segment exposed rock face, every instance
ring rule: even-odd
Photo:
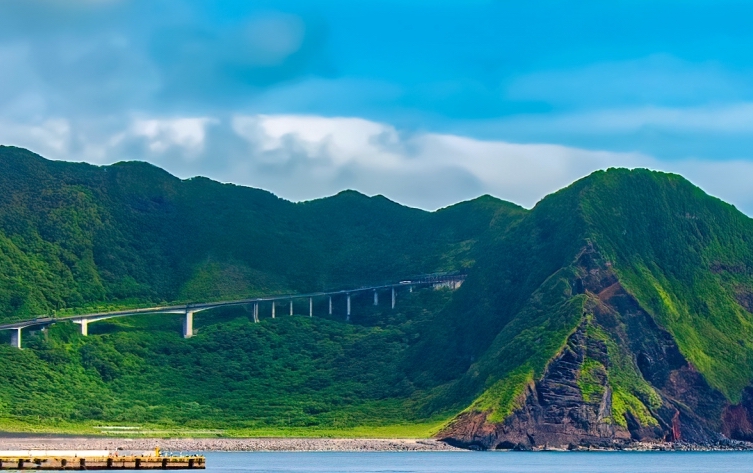
[[[475,412],[462,415],[444,435],[447,442],[476,448],[529,449],[535,446],[558,446],[572,444],[611,444],[614,439],[628,440],[630,434],[611,423],[611,392],[604,374],[599,380],[604,394],[595,400],[584,400],[577,379],[586,355],[607,361],[606,346],[586,337],[583,325],[569,339],[567,345],[549,366],[543,378],[527,388],[523,405],[509,418],[501,424],[487,424],[485,414]]]
[[[722,433],[728,438],[753,442],[753,388],[748,387],[744,392],[741,404],[732,406],[727,406],[722,417]]]
[[[741,286],[736,289],[736,298],[739,304],[747,310],[753,314],[753,289]]]
[[[587,446],[616,447],[638,441],[678,441],[702,444],[714,444],[725,438],[753,441],[753,389],[747,389],[741,405],[731,406],[723,395],[709,386],[701,374],[682,356],[672,336],[656,324],[652,318],[622,286],[609,266],[592,247],[582,253],[577,262],[582,277],[572,282],[573,293],[588,294],[589,301],[581,323],[560,352],[549,364],[542,377],[529,385],[519,402],[519,407],[501,423],[487,423],[487,413],[475,411],[463,413],[439,436],[449,443],[470,448],[493,449],[529,449],[533,448]],[[638,392],[637,399],[647,408],[642,419],[630,410],[622,411],[613,409],[614,392],[608,374],[614,359],[605,341],[589,334],[589,324],[602,333],[608,333],[614,350],[619,350],[635,369],[635,376],[656,393],[653,401]],[[586,360],[600,368],[589,371],[588,394],[579,383]]]

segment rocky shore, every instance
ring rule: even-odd
[[[55,449],[66,450],[149,450],[158,447],[167,452],[210,451],[256,451],[260,452],[309,451],[380,452],[415,451],[462,451],[443,442],[432,439],[347,439],[313,438],[180,438],[165,439],[145,438],[130,439],[103,437],[51,437],[29,436],[0,438],[0,450],[27,450],[36,449],[51,450]]]
[[[167,452],[213,451],[218,452],[246,451],[251,452],[333,452],[337,451],[348,452],[450,451],[469,451],[434,439],[362,439],[310,438],[139,438],[132,439],[109,437],[81,437],[29,436],[11,434],[10,436],[0,437],[0,450],[150,450],[158,447]],[[748,451],[753,450],[753,443],[727,440],[723,442],[705,444],[653,442],[635,442],[623,444],[617,443],[597,445],[572,445],[559,447],[545,446],[509,449],[521,451]]]

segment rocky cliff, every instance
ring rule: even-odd
[[[726,438],[744,440],[751,439],[751,389],[746,390],[744,402],[734,405],[727,402],[723,394],[711,388],[700,373],[683,357],[671,335],[656,324],[651,317],[624,288],[607,263],[601,265],[602,257],[592,248],[586,248],[578,260],[579,278],[573,279],[574,294],[584,293],[587,299],[581,320],[562,348],[550,362],[541,378],[529,383],[516,401],[514,412],[502,422],[488,422],[488,413],[471,409],[458,416],[438,437],[454,445],[486,449],[530,449],[534,447],[561,447],[586,446],[613,447],[625,446],[636,441],[657,441],[717,444]]]

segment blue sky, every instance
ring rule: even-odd
[[[27,147],[49,158],[104,164],[129,159],[148,160],[182,177],[204,175],[223,181],[265,188],[292,200],[310,199],[353,188],[431,210],[487,192],[529,207],[543,196],[596,169],[612,166],[645,167],[681,173],[709,192],[753,213],[753,2],[667,1],[372,1],[34,0],[0,0],[0,143]]]

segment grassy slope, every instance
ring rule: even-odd
[[[443,316],[447,322],[416,348],[411,363],[418,379],[430,384],[444,384],[446,388],[434,390],[432,399],[425,408],[427,413],[448,405],[460,410],[471,404],[506,414],[515,395],[532,376],[539,376],[548,362],[564,344],[565,340],[579,322],[583,301],[578,298],[571,300],[570,280],[574,270],[570,267],[582,245],[584,227],[579,220],[577,201],[553,195],[543,200],[527,215],[514,224],[496,232],[496,237],[479,246],[477,264]]]
[[[0,345],[0,357],[4,362],[3,389],[0,393],[0,425],[22,427],[30,422],[46,430],[85,430],[101,424],[136,425],[154,429],[191,430],[222,429],[235,434],[262,432],[295,435],[305,431],[317,435],[332,435],[335,431],[354,432],[367,426],[378,427],[377,432],[405,435],[434,428],[437,417],[416,415],[416,404],[423,394],[405,373],[395,369],[406,349],[417,339],[418,328],[450,300],[450,292],[428,290],[402,294],[398,309],[374,307],[368,297],[354,302],[354,325],[341,322],[342,308],[337,306],[333,318],[299,316],[270,319],[264,310],[262,323],[253,324],[244,310],[202,313],[196,316],[197,335],[188,341],[180,338],[180,317],[135,317],[91,324],[89,337],[81,337],[73,324],[57,324],[48,331],[30,334],[25,338],[26,349],[19,351],[5,344]],[[326,313],[326,306],[316,307],[317,314]]]
[[[643,171],[611,170],[596,173],[541,201],[525,219],[502,234],[488,250],[452,306],[459,320],[448,334],[465,331],[458,339],[469,339],[468,345],[454,348],[466,358],[459,364],[460,379],[438,397],[437,405],[453,402],[491,413],[490,421],[500,421],[511,412],[525,385],[539,376],[576,326],[586,320],[589,336],[606,342],[612,365],[607,374],[613,392],[615,423],[624,424],[624,413],[628,410],[646,426],[656,423],[647,410],[660,402],[652,387],[642,378],[633,358],[617,333],[610,333],[583,316],[584,296],[572,296],[571,285],[578,273],[573,264],[580,249],[591,242],[613,266],[623,284],[654,317],[658,324],[670,330],[684,355],[710,383],[733,401],[739,401],[742,389],[753,381],[753,316],[738,303],[739,293],[753,289],[753,221],[727,204],[708,196],[679,176]],[[454,346],[444,338],[436,343]],[[592,362],[587,369],[598,369]],[[455,304],[465,304],[466,311]]]
[[[753,315],[742,307],[735,298],[735,287],[753,288],[753,221],[729,205],[708,196],[680,176],[638,171],[613,170],[594,176],[583,200],[594,240],[610,259],[624,284],[661,325],[671,332],[685,357],[700,371],[711,385],[721,391],[732,401],[739,401],[742,390],[753,380]],[[738,268],[732,271],[715,267]]]

